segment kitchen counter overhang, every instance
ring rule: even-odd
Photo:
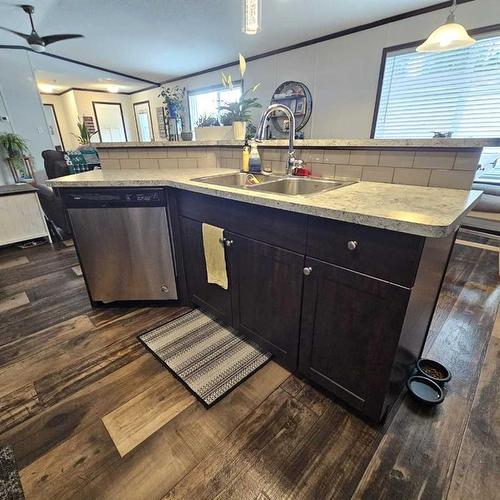
[[[153,186],[171,187],[232,200],[362,225],[433,238],[445,238],[458,228],[463,218],[479,199],[483,192],[453,189],[367,182],[362,181],[338,189],[305,196],[296,196],[258,192],[245,189],[212,185],[192,180],[193,178],[234,172],[234,170],[216,168],[178,169],[152,170],[138,169],[107,171],[100,170],[87,172],[49,180],[47,184],[55,188],[76,188]]]

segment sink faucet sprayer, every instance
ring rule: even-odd
[[[282,104],[271,104],[264,112],[261,117],[255,140],[260,141],[264,139],[266,121],[271,113],[278,110],[283,112],[287,117],[289,121],[289,134],[288,157],[286,165],[286,174],[289,175],[293,174],[294,169],[303,165],[303,161],[295,158],[294,141],[296,128],[294,115],[290,108]]]

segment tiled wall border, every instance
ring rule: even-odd
[[[301,148],[296,150],[296,157],[304,160],[315,176],[338,179],[357,180],[424,186],[469,189],[472,183],[482,149],[464,150],[454,150],[383,148],[331,148],[325,149]],[[151,168],[239,168],[241,159],[241,147],[196,147],[148,148],[123,148],[103,148],[99,150],[103,169]],[[284,173],[288,149],[264,147],[260,150],[264,168],[270,168],[276,173]]]

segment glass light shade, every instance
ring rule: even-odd
[[[458,49],[467,47],[475,43],[476,40],[469,36],[465,28],[461,24],[455,23],[453,17],[449,16],[446,24],[439,27],[431,33],[425,42],[418,46],[416,50],[419,52],[440,52]]]
[[[51,93],[55,90],[53,85],[43,83],[39,83],[38,86],[39,91],[45,93]]]
[[[262,7],[262,0],[243,0],[243,12],[242,31],[247,34],[254,35],[261,31]]]

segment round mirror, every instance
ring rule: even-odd
[[[308,88],[302,83],[294,81],[286,81],[278,86],[271,99],[271,104],[282,104],[290,108],[294,115],[296,122],[296,132],[304,128],[310,118],[312,110],[312,97]],[[277,111],[271,115],[271,122],[276,131],[282,134],[288,134],[288,120],[282,112]]]

